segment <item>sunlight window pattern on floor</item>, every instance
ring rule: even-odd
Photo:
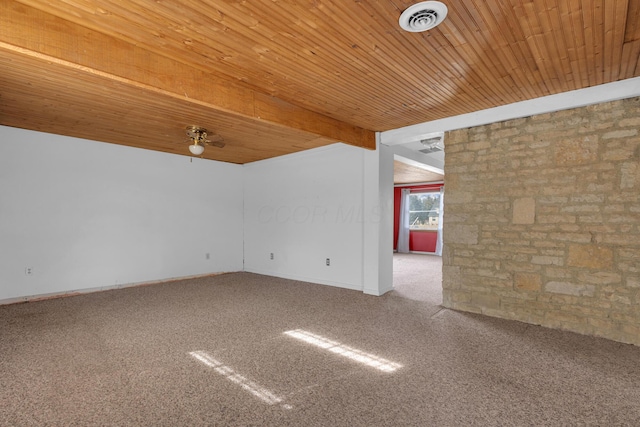
[[[344,345],[340,343],[312,333],[299,329],[284,332],[284,334],[307,343],[352,360],[377,369],[384,372],[393,372],[402,367],[402,365],[363,351]]]
[[[216,372],[224,377],[228,380],[238,385],[246,391],[250,393],[264,402],[270,405],[281,403],[284,400],[267,389],[237,373],[234,370],[215,359],[207,353],[203,351],[195,351],[188,353],[193,357],[207,366],[211,367]],[[287,409],[291,409],[290,405],[283,405],[283,408]]]

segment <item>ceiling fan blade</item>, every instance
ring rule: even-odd
[[[223,137],[217,134],[213,134],[208,136],[209,138],[206,142],[210,145],[215,146],[219,148],[223,148],[226,144],[222,141],[224,141]]]
[[[210,135],[207,134],[207,129],[195,126],[190,126],[186,128],[186,133],[192,144],[196,145],[200,145],[204,148],[204,144],[221,148],[225,147],[224,138],[217,134],[213,133]]]

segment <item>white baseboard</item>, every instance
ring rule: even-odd
[[[244,269],[245,272],[253,273],[268,276],[277,277],[286,279],[306,282],[310,283],[330,286],[359,291],[363,291],[362,286],[339,282],[328,281],[310,277],[276,273],[269,271],[264,271],[257,269]]]
[[[366,288],[363,291],[364,294],[376,296],[381,296],[388,292],[392,291],[393,290],[393,286],[391,286],[386,289],[382,289],[374,288],[370,289]]]
[[[146,286],[163,283],[182,280],[199,278],[226,274],[226,272],[220,272],[216,273],[211,273],[196,275],[169,278],[160,280],[129,283],[98,287],[88,288],[50,293],[25,296],[4,299],[0,299],[0,305],[5,305],[19,303],[40,301],[44,300],[67,297],[84,294],[140,286]]]

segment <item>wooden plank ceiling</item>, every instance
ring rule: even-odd
[[[414,2],[403,0],[352,1],[310,0],[284,1],[138,0],[0,0],[0,124],[188,155],[184,129],[190,125],[203,126],[223,136],[226,148],[207,147],[203,157],[240,164],[341,141],[364,148],[375,148],[375,131],[382,131],[548,95],[640,76],[640,0],[447,0],[448,18],[438,27],[426,33],[407,33],[398,27],[398,16]]]
[[[398,185],[402,184],[423,183],[440,181],[444,181],[444,175],[436,173],[414,166],[398,161],[394,161],[394,184]]]

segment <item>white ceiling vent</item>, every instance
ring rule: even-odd
[[[445,4],[438,1],[424,1],[409,7],[402,13],[399,19],[399,25],[405,30],[411,32],[422,32],[433,28],[440,24],[446,17],[448,10]]]
[[[442,151],[444,150],[443,140],[441,136],[425,139],[420,141],[425,148],[417,151],[426,154]]]

